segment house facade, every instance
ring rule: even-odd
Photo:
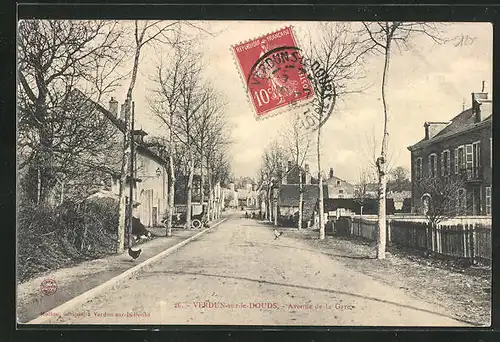
[[[355,198],[355,193],[356,187],[352,184],[335,176],[334,175],[333,168],[330,168],[329,174],[329,178],[324,180],[323,182],[328,188],[328,198]]]
[[[458,190],[456,205],[466,215],[491,215],[492,167],[493,162],[492,145],[492,100],[488,98],[488,93],[472,93],[472,100],[471,107],[464,110],[448,122],[428,122],[424,123],[425,134],[424,139],[407,148],[411,153],[411,168],[412,190],[411,204],[412,212],[422,214],[426,207],[426,199],[416,185],[417,180],[427,177],[455,180],[462,179],[464,186]]]
[[[310,225],[314,218],[314,212],[319,194],[318,180],[311,176],[309,164],[304,164],[304,167],[294,164],[292,161],[288,161],[286,168],[286,173],[278,187],[276,193],[277,216],[280,223],[284,225],[295,226],[298,217],[300,190],[300,176],[302,176],[303,210],[303,226]],[[324,183],[323,188],[323,197],[328,199],[328,188]]]
[[[163,214],[166,209],[168,201],[168,162],[158,152],[147,146],[143,139],[145,132],[141,130],[138,130],[141,134],[134,136],[134,158],[134,176],[135,182],[127,182],[124,191],[128,202],[130,191],[130,184],[133,183],[133,194],[134,206],[133,215],[141,221],[145,226],[150,227],[159,225]],[[116,127],[115,133],[112,137],[115,141],[116,149],[110,152],[110,161],[113,159],[112,165],[115,169],[108,185],[108,189],[111,194],[116,197],[119,195],[119,168],[121,152],[123,141],[123,135],[125,131],[123,105],[119,113],[118,108],[118,102],[111,97],[108,110],[98,105],[98,110],[109,119],[112,124]]]
[[[256,186],[252,184],[246,184],[244,188],[239,189],[235,190],[238,203],[238,206],[243,207],[247,207],[255,209],[258,209],[259,205],[259,194],[256,189]]]

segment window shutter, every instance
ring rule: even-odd
[[[445,166],[444,162],[445,158],[445,152],[443,152],[445,151],[441,152],[441,176],[444,176],[445,174]]]
[[[435,153],[433,156],[433,177],[437,177],[437,163],[438,163],[437,159],[437,155]]]
[[[432,158],[432,155],[429,155],[428,160],[428,176],[431,177],[432,175],[432,166],[431,162]]]
[[[455,174],[458,174],[458,148],[456,148],[454,152],[454,158],[455,170]]]
[[[481,165],[481,142],[478,142],[477,145],[477,162],[476,162],[478,167],[482,166]]]
[[[473,145],[471,144],[466,144],[466,150],[465,148],[466,156],[465,160],[466,164],[466,169],[468,170],[472,170],[473,162]]]
[[[447,151],[447,174],[448,176],[451,172],[450,173],[451,168],[450,161],[451,157],[450,155],[450,151]]]

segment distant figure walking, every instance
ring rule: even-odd
[[[245,218],[249,219],[247,218],[249,218],[248,212],[245,212]]]
[[[251,216],[253,220],[254,218],[255,220],[255,212],[252,212]]]

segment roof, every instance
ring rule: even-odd
[[[114,115],[108,110],[98,103],[92,100],[82,92],[78,89],[74,89],[73,96],[81,97],[86,101],[88,101],[100,112],[105,116],[123,133],[125,132],[126,128],[125,123]],[[165,164],[169,163],[166,160],[153,151],[144,144],[136,140],[137,150],[139,152],[141,152],[149,156],[159,162]]]
[[[300,194],[299,189],[299,185],[295,184],[287,184],[279,186],[279,205],[283,207],[298,207],[299,198]],[[304,217],[308,218],[312,216],[318,199],[319,192],[319,188],[317,185],[309,184],[303,184],[303,199],[304,203],[303,212]],[[324,199],[328,198],[328,189],[327,185],[323,185],[323,195]]]
[[[336,186],[337,185],[336,183],[337,181],[341,181],[341,186],[347,186],[354,187],[354,185],[342,179],[335,176],[333,176],[329,178],[324,180],[323,183],[328,185],[332,185]]]
[[[413,145],[408,147],[409,151],[420,148],[432,142],[463,132],[470,130],[486,123],[491,123],[492,115],[492,100],[479,100],[477,101],[481,106],[481,111],[484,111],[485,115],[485,119],[480,122],[476,122],[475,114],[472,107],[465,110],[460,113],[453,118],[450,123],[430,139],[423,139]]]

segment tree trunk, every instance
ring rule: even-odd
[[[208,221],[212,221],[212,217],[213,209],[212,211],[213,199],[213,192],[211,178],[210,174],[208,174],[208,181],[209,191],[208,198],[207,215]]]
[[[381,151],[381,155],[377,160],[377,165],[379,185],[379,204],[378,227],[377,252],[377,259],[385,259],[386,245],[386,185],[387,181],[386,176],[386,158],[388,139],[388,105],[386,97],[387,78],[389,67],[389,62],[391,43],[391,38],[388,37],[385,51],[384,66],[381,89],[384,113],[384,133]]]
[[[278,224],[277,220],[278,218],[278,205],[277,200],[273,193],[273,216],[274,226],[277,226]]]
[[[272,211],[271,192],[271,188],[268,188],[267,194],[267,198],[268,206],[267,204],[268,220],[270,222],[272,222]]]
[[[186,230],[191,228],[192,200],[192,188],[194,172],[194,164],[192,148],[190,147],[189,146],[190,150],[189,152],[190,158],[190,166],[188,179],[187,190],[187,197],[186,206],[187,204],[186,213],[186,222],[185,226]]]
[[[204,185],[203,162],[203,149],[201,152],[200,173],[200,203],[203,204],[204,202]]]
[[[137,45],[136,47],[131,81],[127,93],[125,104],[125,128],[123,146],[123,156],[120,174],[119,201],[119,219],[117,233],[117,244],[116,253],[122,253],[124,249],[126,216],[127,215],[126,208],[126,191],[125,193],[127,175],[129,174],[130,146],[129,142],[131,138],[130,133],[130,123],[132,95],[137,76],[140,56],[141,45]],[[132,179],[130,185],[132,187]]]
[[[302,170],[299,169],[299,206],[298,225],[298,230],[300,231],[302,227],[303,213],[303,197]]]
[[[321,240],[325,239],[325,228],[323,220],[324,220],[324,216],[323,193],[323,185],[321,169],[321,156],[320,152],[321,148],[320,144],[321,138],[321,127],[322,126],[318,125],[318,133],[317,148],[318,170],[319,170],[318,175],[319,196],[318,203],[319,209],[318,207],[319,218],[318,222],[319,228],[319,239]]]
[[[170,180],[168,198],[168,212],[166,232],[166,236],[169,237],[172,235],[172,222],[175,205],[175,174],[174,167],[173,163],[174,163],[172,154],[170,152],[169,159],[169,166]]]

